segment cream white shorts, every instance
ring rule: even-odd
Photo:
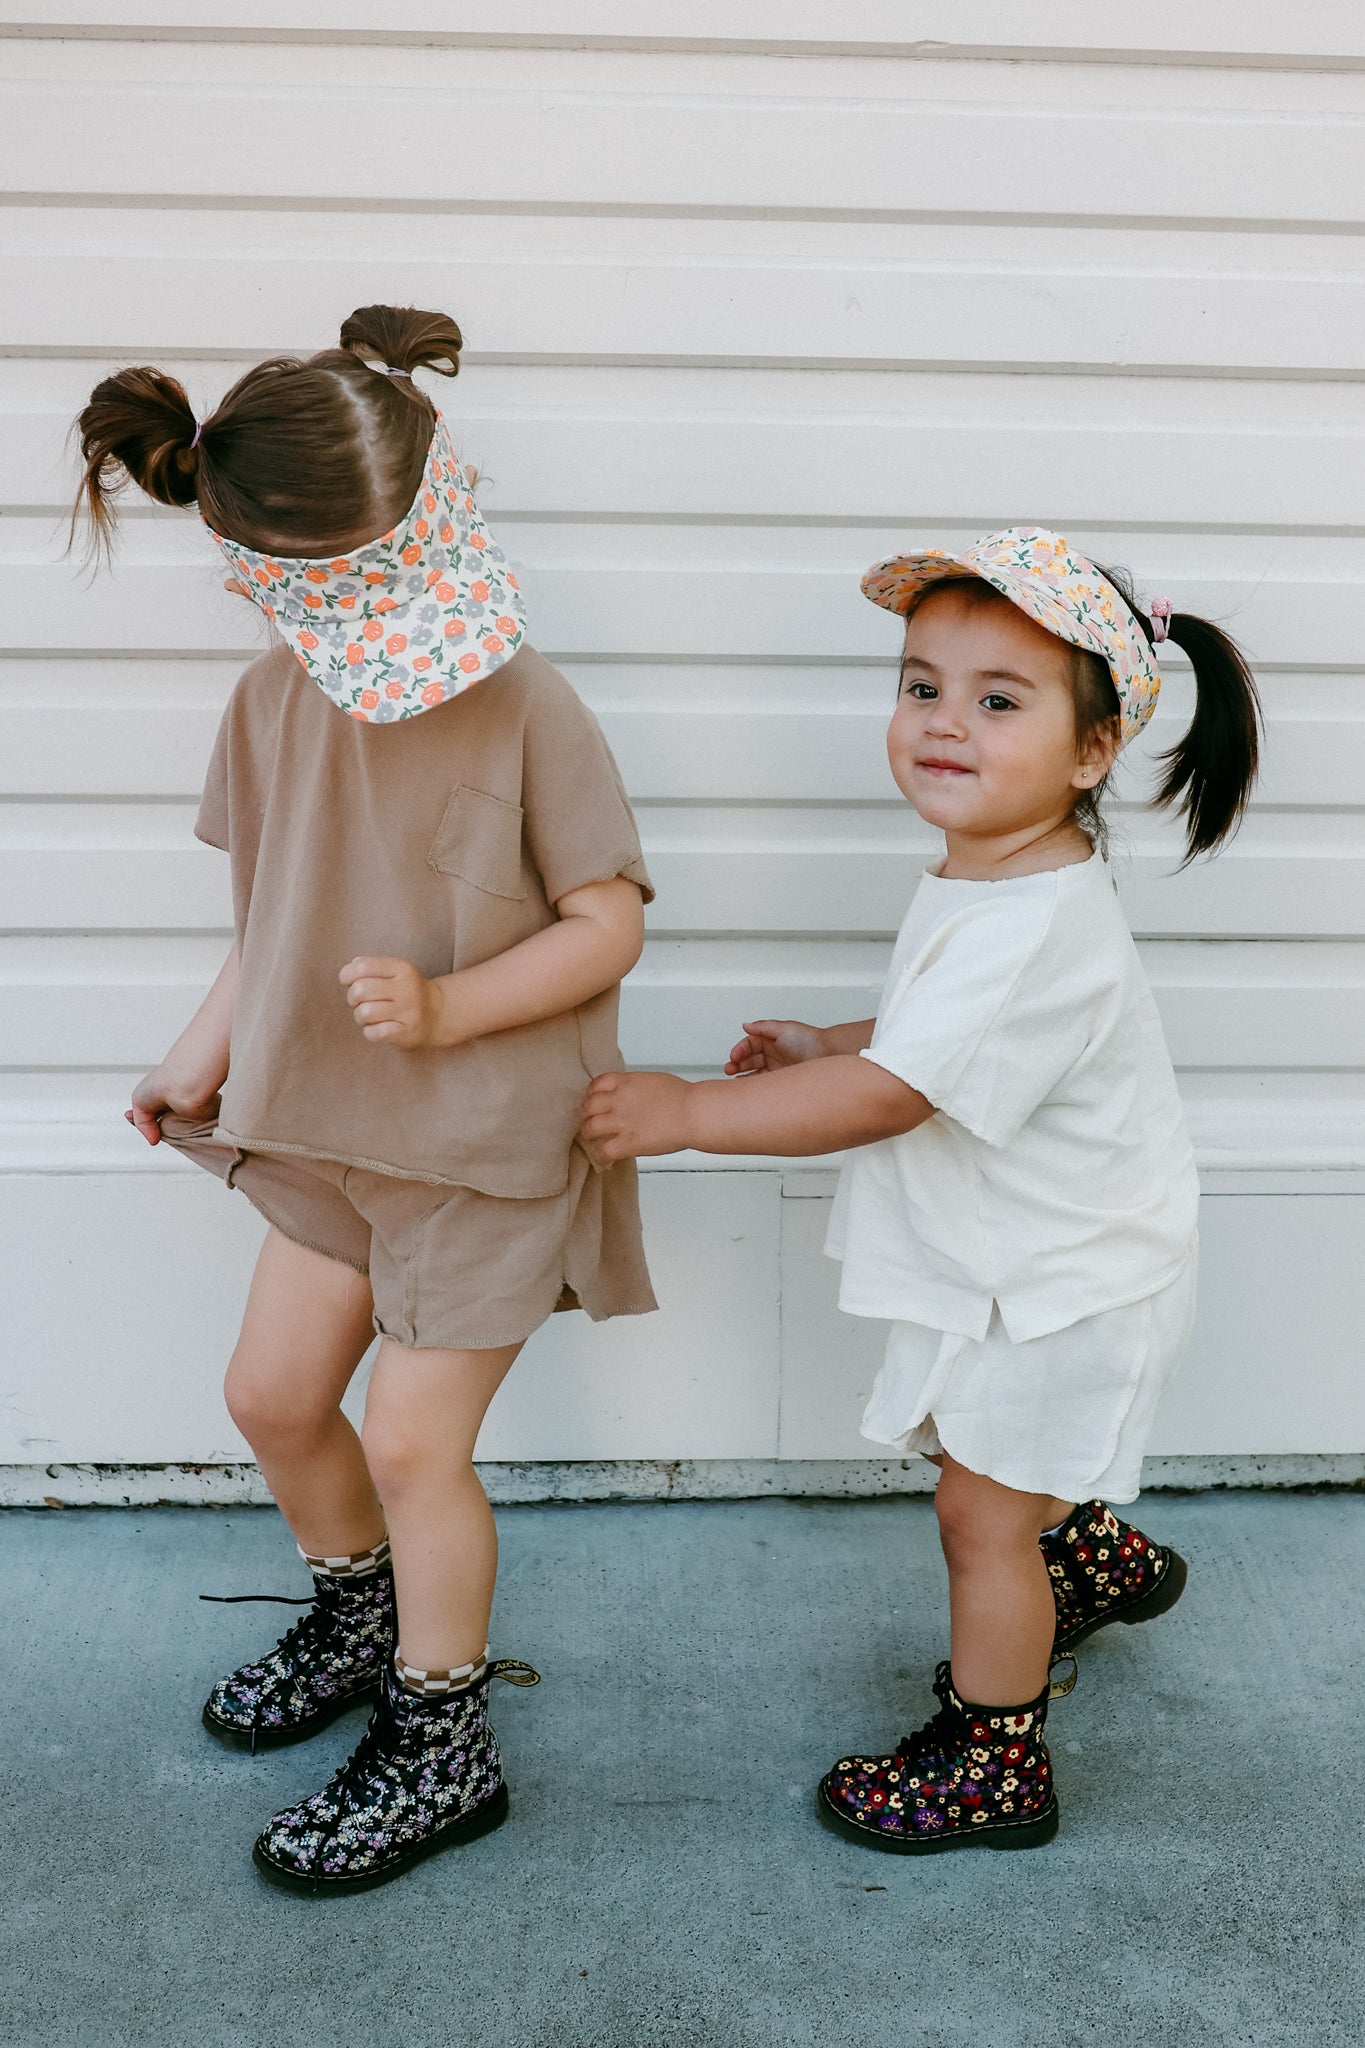
[[[1197,1265],[1197,1239],[1180,1273],[1165,1288],[1136,1302],[1079,1321],[1060,1331],[1017,1344],[1010,1341],[996,1309],[984,1339],[975,1340],[908,1322],[892,1323],[887,1350],[861,1425],[864,1437],[926,1456],[946,1452],[959,1463],[1012,1489],[1077,1501],[1098,1497],[1120,1504],[1137,1498],[1144,1453],[1160,1398],[1185,1349],[1193,1322]]]

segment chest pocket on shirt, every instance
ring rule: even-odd
[[[517,900],[525,899],[521,870],[522,809],[476,789],[461,785],[452,793],[427,856],[429,864],[439,873],[456,876],[489,894]]]

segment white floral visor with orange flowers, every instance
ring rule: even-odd
[[[1120,592],[1061,536],[1043,529],[1012,529],[983,537],[957,556],[936,548],[874,564],[861,579],[863,594],[879,605],[904,616],[925,589],[942,580],[977,576],[993,586],[1036,622],[1063,640],[1102,657],[1109,668],[1121,709],[1121,746],[1126,746],[1151,717],[1162,682],[1149,641]]]
[[[526,638],[525,611],[516,578],[478,511],[470,483],[453,450],[443,418],[439,414],[417,497],[404,518],[389,532],[340,558],[293,558],[256,552],[212,532],[240,584],[292,648],[310,676],[340,709],[363,722],[386,723],[419,715],[469,688],[508,661]]]

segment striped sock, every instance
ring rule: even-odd
[[[392,1565],[389,1541],[386,1536],[376,1545],[362,1552],[337,1556],[320,1556],[308,1553],[299,1545],[299,1552],[310,1572],[339,1578],[352,1579],[370,1576]]]
[[[424,1698],[437,1699],[463,1691],[483,1677],[487,1669],[488,1649],[487,1644],[481,1657],[473,1662],[459,1667],[444,1669],[422,1669],[405,1663],[400,1650],[395,1654],[395,1671],[404,1690]]]

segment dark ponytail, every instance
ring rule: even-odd
[[[72,538],[82,509],[88,514],[95,551],[108,549],[115,524],[115,498],[130,479],[157,503],[183,507],[195,502],[199,452],[195,444],[197,423],[185,389],[175,378],[148,366],[121,371],[98,384],[78,421],[84,469],[72,517]]]
[[[297,556],[322,555],[379,535],[401,518],[417,493],[435,422],[435,408],[410,375],[423,366],[452,377],[458,373],[462,335],[450,315],[409,308],[373,306],[359,309],[342,324],[338,346],[303,360],[281,356],[254,366],[198,426],[186,392],[176,379],[149,367],[122,371],[98,385],[77,421],[85,470],[72,515],[72,535],[83,510],[89,515],[96,551],[107,550],[114,531],[117,495],[130,479],[159,504],[197,507],[214,530],[245,545]],[[371,367],[379,362],[403,374],[394,377]]]
[[[1262,712],[1254,678],[1239,647],[1220,627],[1197,616],[1173,612],[1168,623],[1168,637],[1188,655],[1194,672],[1197,702],[1193,719],[1183,739],[1161,757],[1165,772],[1155,800],[1161,807],[1176,806],[1186,821],[1187,861],[1222,844],[1239,826],[1258,773]]]
[[[1171,613],[1166,636],[1187,654],[1194,672],[1197,706],[1185,737],[1160,757],[1164,771],[1154,802],[1160,807],[1177,807],[1186,824],[1186,862],[1219,847],[1238,830],[1258,773],[1262,715],[1255,679],[1240,648],[1220,627],[1193,614]],[[1155,644],[1151,619],[1135,603],[1126,574],[1106,567],[1100,573],[1121,592],[1150,643]]]

